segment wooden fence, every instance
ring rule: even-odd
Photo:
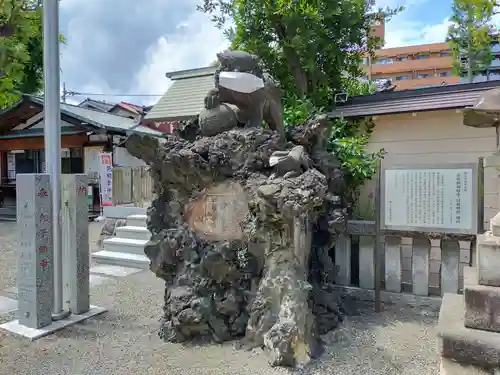
[[[463,268],[472,264],[475,257],[475,236],[463,235],[448,235],[436,233],[430,234],[420,233],[412,237],[405,233],[383,233],[380,255],[381,290],[396,293],[408,293],[418,296],[440,296],[444,293],[461,293],[463,286]],[[347,230],[341,234],[335,248],[335,263],[337,267],[337,277],[336,281],[338,285],[355,287],[366,290],[374,290],[375,260],[374,262],[375,226],[374,222],[366,221],[350,221],[347,226]]]
[[[129,167],[113,167],[113,190],[112,194],[113,200],[113,205],[128,204],[132,203],[137,206],[142,207],[149,204],[153,197],[153,186],[150,174],[146,167],[131,168]]]

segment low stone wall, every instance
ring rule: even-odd
[[[476,237],[471,235],[415,232],[391,232],[383,231],[381,240],[382,244],[380,257],[381,287],[383,291],[395,293],[407,293],[418,296],[440,296],[444,293],[460,293],[463,288],[463,267],[473,265],[476,243]],[[374,290],[375,263],[374,259],[375,233],[375,223],[371,221],[349,221],[346,227],[339,227],[340,236],[335,248],[335,263],[337,267],[336,284],[347,287],[357,287],[364,290]],[[368,295],[360,290],[360,295]]]

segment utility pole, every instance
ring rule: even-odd
[[[63,310],[63,283],[62,276],[63,272],[62,255],[61,179],[61,139],[60,116],[60,77],[59,34],[59,0],[43,0],[43,41],[44,83],[44,119],[45,123],[44,134],[46,168],[50,178],[52,204],[53,238],[54,297],[52,311],[52,320],[57,321],[67,318],[71,312]]]
[[[472,58],[472,33],[469,25],[468,28],[468,39],[467,60],[467,66],[468,72],[467,70],[468,83],[473,83],[473,79]]]
[[[66,97],[68,93],[66,90],[66,86],[64,81],[63,83],[63,89],[62,102],[65,103],[66,103]]]

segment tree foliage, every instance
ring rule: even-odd
[[[380,9],[374,12],[374,0],[204,0],[203,4],[198,7],[200,11],[211,14],[213,22],[220,28],[224,28],[233,49],[245,50],[260,56],[263,65],[280,83],[284,90],[285,120],[288,124],[302,123],[312,112],[333,108],[335,93],[347,92],[350,96],[373,92],[369,84],[359,80],[364,74],[361,68],[362,59],[372,52],[382,41],[369,37],[375,21],[380,20],[388,21],[390,17],[403,9]],[[349,122],[337,119],[332,125],[329,148],[338,158],[347,172],[351,200],[356,198],[360,186],[374,175],[376,162],[384,152],[368,153],[365,147],[374,125],[364,126],[365,122]]]
[[[462,77],[465,73],[471,83],[473,76],[484,71],[490,65],[493,58],[491,51],[491,44],[493,40],[495,32],[492,23],[492,17],[496,14],[496,10],[498,6],[498,0],[454,0],[452,7],[453,13],[450,19],[451,23],[448,32],[447,40],[452,46],[454,61],[454,73]]]
[[[245,50],[259,55],[264,66],[281,84],[286,93],[309,98],[317,106],[332,106],[333,91],[345,88],[347,80],[363,75],[360,65],[362,59],[381,41],[368,37],[376,19],[382,17],[389,19],[398,9],[388,9],[372,12],[375,0],[205,0],[199,9],[212,15],[213,21],[222,29],[229,21],[233,24],[226,29],[226,34],[232,43],[232,48]]]
[[[18,99],[17,91],[28,93],[36,93],[42,88],[43,80],[43,44],[42,21],[42,12],[40,1],[26,0],[0,0],[0,109],[9,106]]]

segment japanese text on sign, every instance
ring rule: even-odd
[[[101,152],[100,157],[100,183],[102,206],[112,206],[112,154],[105,152]]]
[[[477,198],[474,194],[473,181],[475,172],[473,168],[455,169],[389,169],[384,171],[384,191],[380,193],[384,194],[383,218],[383,225],[387,228],[405,228],[411,230],[416,228],[434,230],[445,229],[449,231],[453,230],[474,232],[475,221],[477,217]]]

